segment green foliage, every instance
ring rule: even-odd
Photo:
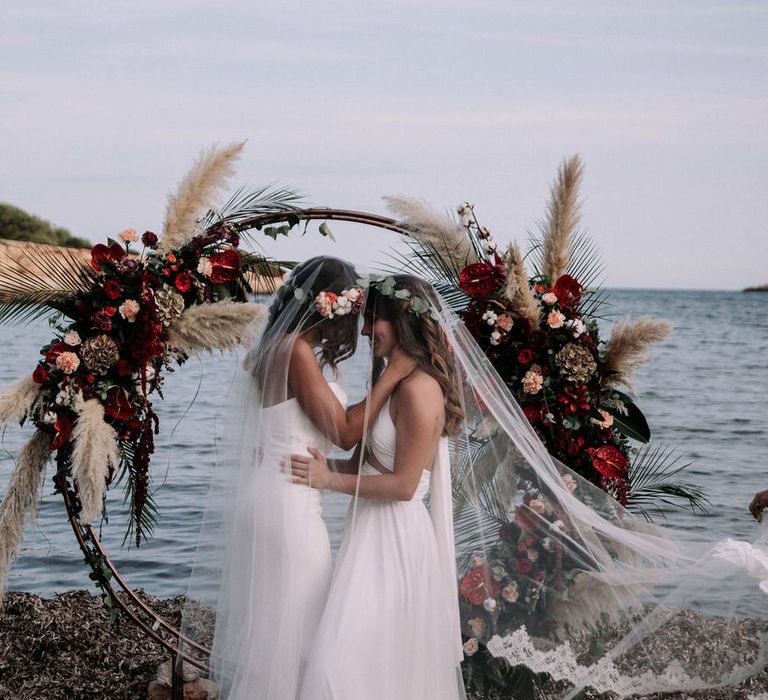
[[[73,236],[66,228],[56,227],[46,221],[28,213],[21,209],[12,205],[0,203],[0,239],[27,241],[64,247],[87,248],[92,247],[92,243],[85,239]]]

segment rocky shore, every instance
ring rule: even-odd
[[[145,700],[153,681],[153,696],[160,699],[164,694],[162,686],[157,683],[158,669],[162,680],[162,665],[169,656],[154,643],[147,640],[128,622],[121,623],[118,630],[111,630],[99,599],[85,591],[74,591],[44,599],[32,593],[6,592],[4,609],[0,613],[0,697],[4,700],[77,700],[106,699]],[[697,692],[647,696],[646,700],[768,700],[768,673],[764,672],[737,687]],[[145,600],[174,624],[178,624],[183,598],[160,600],[144,595]],[[187,700],[205,700],[199,688],[190,683],[187,688]],[[751,635],[765,623],[746,620],[743,634]],[[545,700],[554,696],[555,688],[543,689],[533,700]],[[597,695],[587,692],[582,698],[609,700],[609,695]],[[706,644],[710,632],[717,635],[717,629],[706,631],[701,644]],[[474,696],[471,700],[499,700]]]
[[[745,292],[768,292],[768,282],[766,284],[748,287],[743,290]]]

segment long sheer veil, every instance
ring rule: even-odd
[[[327,450],[339,440],[333,435],[323,437],[300,410],[293,410],[288,383],[288,369],[293,347],[299,335],[315,331],[318,360],[332,375],[338,364],[354,353],[359,335],[359,298],[342,292],[356,288],[357,275],[350,263],[320,256],[298,266],[267,302],[268,310],[249,330],[251,340],[230,388],[225,415],[216,417],[218,425],[224,424],[217,446],[217,461],[206,500],[182,616],[180,650],[205,662],[199,648],[210,648],[210,679],[219,686],[222,697],[294,698],[306,658],[308,633],[317,622],[330,575],[330,553],[323,525],[319,527],[320,493],[291,483],[289,453],[306,451],[308,437],[327,443],[318,447]],[[344,393],[334,386],[331,401],[344,402]],[[323,564],[323,550],[327,550],[327,571],[315,569]],[[310,558],[320,562],[313,570]]]
[[[744,542],[720,541],[653,525],[627,512],[615,500],[550,456],[514,398],[462,322],[444,304],[438,315],[452,346],[463,389],[465,425],[453,445],[455,536],[466,677],[487,671],[488,665],[504,660],[510,668],[523,665],[533,672],[549,674],[548,696],[574,697],[583,687],[626,695],[680,690],[693,690],[737,683],[762,670],[768,661],[768,642],[763,589],[768,591],[766,541]],[[756,627],[762,634],[744,635]]]

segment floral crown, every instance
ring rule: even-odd
[[[426,313],[433,321],[439,321],[439,316],[434,306],[427,300],[419,296],[413,295],[410,290],[406,288],[396,289],[396,281],[394,277],[390,276],[385,278],[372,278],[364,281],[369,287],[374,288],[383,296],[409,302],[407,306],[408,311],[419,316]]]
[[[365,302],[364,290],[359,286],[343,290],[337,294],[331,291],[320,291],[312,300],[312,304],[315,310],[324,318],[332,319],[350,314],[358,313],[362,308]],[[298,302],[303,303],[311,298],[302,288],[293,288],[292,295]],[[280,288],[279,293],[283,295],[290,293],[290,282]]]

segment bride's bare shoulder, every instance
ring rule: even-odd
[[[426,372],[420,369],[416,369],[407,377],[401,381],[398,390],[401,397],[407,401],[422,405],[436,401],[441,406],[443,399],[442,390],[438,381]]]

